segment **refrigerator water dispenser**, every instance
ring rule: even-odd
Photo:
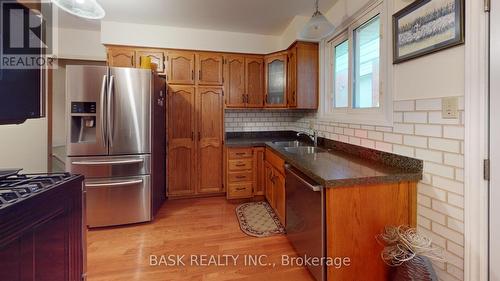
[[[71,102],[71,124],[70,122],[71,129],[71,143],[93,143],[97,142],[96,127],[96,102]]]

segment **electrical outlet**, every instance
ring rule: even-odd
[[[445,119],[457,119],[459,118],[458,105],[458,97],[445,97],[447,98],[442,98],[442,118]]]

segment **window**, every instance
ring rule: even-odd
[[[392,112],[388,113],[392,108],[391,99],[381,94],[385,92],[382,87],[384,78],[386,78],[389,63],[381,63],[388,56],[384,55],[386,44],[382,40],[384,16],[382,12],[382,4],[378,3],[366,10],[359,13],[352,22],[344,23],[337,34],[325,43],[329,61],[326,80],[327,88],[324,99],[323,116],[330,117],[352,123],[368,123],[388,125],[392,120]]]
[[[335,63],[334,70],[334,94],[335,92],[334,106],[339,108],[343,108],[348,106],[348,102],[349,72],[349,54],[348,50],[349,46],[349,40],[344,40],[343,42],[335,46],[334,51],[334,59]]]
[[[380,66],[379,62],[380,56],[380,17],[378,14],[377,16],[356,29],[354,31],[354,53],[353,57],[354,61],[354,75],[353,108],[366,108],[379,107],[379,78]]]

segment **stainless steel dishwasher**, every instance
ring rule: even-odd
[[[285,183],[286,197],[286,225],[287,237],[300,257],[313,257],[322,258],[326,256],[326,250],[325,205],[324,187],[319,185],[299,171],[290,165],[286,163],[286,179]],[[322,281],[326,280],[326,265],[317,266],[307,265],[308,269],[317,281]]]

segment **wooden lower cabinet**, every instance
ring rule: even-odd
[[[198,117],[197,128],[197,170],[198,182],[196,190],[198,194],[207,193],[217,193],[223,191],[223,146],[222,142],[223,138],[223,104],[222,89],[219,87],[198,87],[197,104],[197,113]]]
[[[25,201],[2,210],[0,224],[0,280],[11,281],[30,281],[83,280],[84,268],[86,227],[83,214],[85,201],[85,194],[82,190],[83,177],[79,176],[75,179],[34,196]]]
[[[253,196],[252,189],[252,183],[250,182],[238,182],[236,183],[232,183],[228,184],[227,194],[227,198],[230,199],[249,198]]]
[[[337,268],[332,266],[327,268],[327,276],[329,281],[344,280],[367,280],[368,275],[370,280],[389,280],[389,273],[390,269],[379,256],[384,246],[376,242],[375,237],[383,231],[385,226],[394,226],[405,225],[416,226],[416,182],[400,182],[398,183],[380,184],[330,188],[326,188],[326,196],[327,256],[333,258],[350,258],[350,265]]]
[[[246,159],[230,159],[229,158],[227,167],[229,172],[237,171],[246,170],[252,171],[253,167],[253,160],[251,156],[250,158]]]
[[[265,148],[263,147],[254,147],[253,150],[254,178],[254,195],[264,195],[265,189],[265,169],[264,165],[265,161]]]
[[[168,97],[169,104],[168,115],[168,193],[169,197],[182,197],[202,194],[223,193],[223,110],[222,89],[218,87],[177,86],[169,86]]]
[[[226,150],[226,174],[225,178],[227,187],[227,199],[246,198],[250,198],[256,195],[264,195],[265,191],[265,174],[264,159],[265,147],[254,147],[232,148],[227,147]]]
[[[226,148],[226,168],[227,198],[230,199],[249,198],[253,196],[254,165],[253,160],[254,156],[252,147],[247,147],[245,148]]]
[[[167,165],[168,195],[173,196],[190,195],[195,193],[195,182],[196,145],[194,135],[196,119],[195,102],[196,88],[191,86],[169,86],[168,95],[168,161]]]
[[[285,184],[284,164],[285,164],[284,160],[270,150],[265,150],[265,196],[267,200],[272,207],[279,218],[281,223],[285,226],[286,212]]]
[[[273,196],[274,198],[274,209],[280,220],[283,225],[285,225],[285,214],[286,210],[285,191],[285,176],[282,174],[278,172],[275,173],[274,182]]]
[[[268,202],[272,207],[274,205],[273,190],[273,184],[274,186],[273,180],[274,170],[271,164],[269,164],[266,160],[265,165],[265,197]]]

